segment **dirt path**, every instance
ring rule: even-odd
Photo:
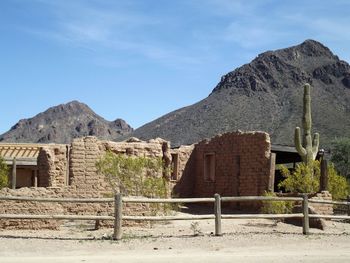
[[[158,224],[150,228],[125,228],[124,239],[120,241],[113,241],[109,239],[113,229],[103,229],[95,231],[88,231],[82,226],[74,228],[65,228],[59,231],[12,231],[6,230],[0,232],[0,262],[126,262],[202,262],[279,262],[283,261],[290,262],[349,262],[350,256],[350,224],[337,222],[327,222],[327,227],[325,231],[311,229],[311,236],[303,236],[299,227],[269,220],[223,220],[223,237],[216,237],[211,234],[214,228],[212,221],[200,221],[194,225],[187,221],[176,221],[166,224]]]

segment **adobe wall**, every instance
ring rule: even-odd
[[[195,179],[193,196],[200,197],[212,197],[216,192],[223,196],[255,196],[262,195],[264,191],[268,189],[270,170],[270,158],[271,148],[269,134],[262,132],[235,132],[216,136],[209,140],[205,140],[195,145],[193,153],[193,165],[189,169],[194,173]],[[204,161],[206,153],[215,155],[215,178],[212,182],[204,179]]]
[[[44,197],[91,198],[107,197],[112,195],[112,190],[105,178],[104,175],[98,173],[95,164],[103,155],[108,150],[117,153],[124,153],[137,156],[156,157],[163,157],[166,153],[162,149],[170,150],[163,145],[169,143],[161,139],[157,139],[146,142],[133,138],[126,142],[120,142],[100,141],[95,137],[89,136],[73,140],[71,147],[53,144],[41,148],[38,159],[39,179],[39,185],[44,187],[33,188],[22,188],[15,190],[7,188],[0,190],[0,195]],[[101,204],[53,203],[8,201],[0,201],[0,214],[64,214],[93,215],[113,215],[113,203]],[[12,228],[33,229],[44,228],[57,229],[63,221],[49,220],[0,220],[0,228]],[[131,215],[133,214],[138,215],[150,213],[147,205],[126,204],[124,208],[125,213]]]
[[[114,202],[106,203],[62,203],[26,201],[0,201],[0,214],[24,214],[55,215],[97,215],[114,216]],[[25,188],[27,187],[14,190],[6,188],[0,190],[0,196],[13,196],[34,197],[38,198],[43,197],[48,198],[81,197],[80,195],[70,190],[69,187],[61,188],[46,188],[42,187],[36,188]],[[62,220],[34,220],[4,219],[0,219],[0,229],[58,229],[65,222]],[[123,214],[139,216],[144,215],[146,216],[151,215],[151,210],[148,204],[140,204],[128,203],[123,205]],[[103,226],[113,226],[113,220],[103,220],[99,223]],[[124,221],[123,225],[133,225],[136,223],[132,221]]]
[[[52,144],[40,148],[38,157],[37,161],[38,165],[38,186],[43,187],[62,187],[67,185],[68,171],[68,145],[56,144]]]
[[[170,151],[169,147],[163,147],[169,144],[167,141],[160,139],[154,139],[147,142],[132,138],[124,142],[113,142],[100,140],[92,136],[88,136],[82,138],[74,139],[70,147],[65,145],[53,144],[41,148],[38,158],[38,168],[39,172],[38,176],[39,182],[39,186],[44,187],[63,187],[68,186],[71,192],[82,197],[100,197],[109,194],[112,190],[106,180],[104,175],[97,173],[96,162],[103,156],[106,151],[111,151],[115,153],[122,153],[135,156],[156,157],[162,158],[170,154],[166,151]]]
[[[193,165],[194,157],[193,158],[194,145],[187,146],[181,146],[178,148],[171,150],[171,154],[178,154],[177,165],[177,179],[171,182],[171,186],[173,190],[173,196],[186,197],[193,197],[193,191],[195,179],[193,175],[195,166]]]

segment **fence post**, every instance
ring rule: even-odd
[[[215,198],[214,208],[215,220],[215,234],[216,236],[220,236],[222,235],[221,224],[221,199],[220,195],[216,193],[214,196]]]
[[[11,179],[12,183],[12,189],[16,189],[16,176],[17,178],[16,173],[17,168],[16,161],[16,157],[13,158],[12,171],[12,179],[11,177],[12,181]]]
[[[303,218],[302,220],[303,232],[304,235],[309,235],[309,213],[308,200],[308,196],[307,194],[303,194],[302,208],[304,217]]]
[[[116,240],[120,240],[122,237],[122,195],[119,193],[115,195],[114,210],[114,230],[113,239]]]
[[[327,160],[322,159],[321,162],[321,168],[320,185],[320,191],[328,191],[328,173],[327,169],[328,165],[327,164]]]
[[[348,208],[347,212],[349,217],[350,215],[350,194],[347,198],[347,203],[348,201],[347,210]]]

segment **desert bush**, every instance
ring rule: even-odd
[[[169,185],[167,180],[162,175],[167,168],[165,167],[161,158],[138,157],[134,156],[129,156],[121,154],[116,154],[112,152],[108,152],[95,164],[99,172],[105,175],[112,188],[115,193],[122,193],[123,195],[136,196],[142,196],[152,198],[164,198],[168,197],[169,191]],[[149,208],[152,215],[156,215],[160,211],[166,214],[170,213],[170,211],[175,209],[177,205],[169,204],[162,204],[154,203],[149,205]]]
[[[331,161],[333,162],[336,169],[341,175],[345,176],[349,181],[350,179],[350,138],[341,138],[337,139],[332,142],[331,153]]]
[[[297,165],[295,170],[292,173],[286,166],[282,165],[279,166],[281,172],[285,180],[281,181],[278,185],[279,188],[284,188],[287,192],[308,193],[313,193],[319,190],[320,169],[320,165],[319,161],[314,161],[312,166],[307,166],[304,162]]]
[[[278,185],[279,188],[284,188],[287,192],[304,193],[314,193],[319,191],[320,181],[320,161],[314,161],[312,167],[308,167],[306,164],[302,163],[298,164],[293,172],[289,171],[287,167],[283,165],[279,166],[282,174],[285,178],[285,180],[281,181]],[[337,173],[336,169],[331,162],[328,166],[328,187],[329,191],[332,195],[333,199],[338,200],[344,198],[349,194],[349,185],[345,177]]]
[[[335,168],[335,166],[331,163],[328,167],[328,187],[329,191],[332,195],[332,198],[335,200],[346,199],[348,195],[349,193],[350,195],[350,188],[349,183],[345,177],[339,174]]]
[[[1,156],[0,159],[0,189],[5,188],[3,187],[8,187],[9,181],[8,182],[8,177],[9,169],[4,160]]]
[[[291,212],[293,208],[294,202],[290,201],[262,201],[262,205],[261,212],[265,214],[282,214],[291,213]],[[263,195],[263,196],[272,197],[276,197],[276,194],[272,192],[267,192],[265,191]]]
[[[162,177],[163,163],[161,158],[155,158],[143,157],[129,156],[121,154],[116,154],[112,152],[107,152],[96,164],[98,171],[106,176],[114,192],[119,192],[125,195],[152,197],[166,197],[168,193],[168,185],[166,180]]]

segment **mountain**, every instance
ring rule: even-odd
[[[49,143],[70,143],[73,138],[91,135],[98,137],[102,139],[115,140],[120,137],[129,133],[133,130],[124,120],[120,119],[110,122],[104,119],[95,113],[85,104],[75,101],[73,101],[66,104],[62,104],[48,109],[32,118],[21,120],[8,131],[0,136],[0,142]]]
[[[273,144],[293,145],[294,130],[296,126],[301,126],[302,111],[303,83],[311,83],[313,132],[320,132],[321,146],[326,147],[334,137],[345,136],[350,136],[350,68],[349,64],[341,60],[322,44],[313,40],[307,40],[299,45],[274,51],[268,51],[261,54],[248,64],[246,64],[223,76],[220,81],[208,97],[190,106],[179,109],[165,115],[135,130],[131,135],[143,139],[161,137],[171,141],[173,146],[193,143],[220,133],[237,130],[259,130],[269,132]]]

